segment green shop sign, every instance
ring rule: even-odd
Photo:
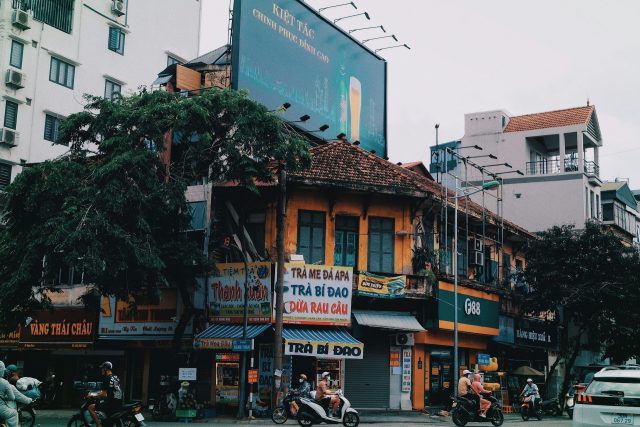
[[[499,315],[500,305],[499,296],[485,292],[469,289],[458,285],[458,331],[479,334],[497,336],[499,335]],[[446,282],[439,282],[438,287],[438,321],[440,329],[450,330],[454,330],[454,285]]]

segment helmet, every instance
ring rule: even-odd
[[[99,367],[99,368],[104,369],[112,370],[113,368],[113,364],[110,362],[108,361],[104,361]]]
[[[466,369],[463,371],[463,375],[465,376],[472,373],[470,372],[472,371],[470,371]]]
[[[532,383],[534,381],[530,378],[529,378],[525,381],[528,383]]]
[[[301,379],[307,380],[307,376],[304,374],[300,374],[300,378],[303,378]]]
[[[6,372],[9,373],[17,372],[18,369],[16,365],[12,364],[7,366],[6,367]]]
[[[330,375],[330,373],[325,371],[326,372],[323,372],[321,376],[322,378],[329,377]]]

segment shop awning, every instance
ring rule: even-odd
[[[251,343],[253,339],[271,327],[271,324],[264,324],[248,325],[246,340],[243,339],[243,325],[231,324],[217,324],[211,326],[197,335],[194,339],[194,348],[204,350],[208,349],[217,350],[246,351],[252,347]],[[240,348],[245,348],[245,350],[240,350]]]
[[[283,337],[285,341],[285,355],[308,356],[322,358],[351,359],[362,359],[365,345],[350,335],[348,331],[342,328],[319,329],[317,328],[301,328],[287,327],[283,329]]]
[[[412,332],[424,331],[425,329],[417,320],[415,317],[408,313],[402,312],[380,311],[367,311],[353,310],[352,313],[354,316],[357,323],[361,326]]]

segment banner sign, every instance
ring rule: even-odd
[[[145,336],[152,336],[165,339],[171,339],[175,333],[175,329],[179,315],[179,299],[177,290],[173,288],[161,289],[160,298],[156,301],[149,301],[144,297],[131,295],[128,301],[118,300],[114,297],[102,296],[101,311],[99,323],[99,336],[106,338],[120,337],[124,340],[133,340]],[[190,335],[193,327],[190,323],[185,331],[185,335]]]
[[[258,352],[259,358],[258,380],[257,393],[260,399],[266,402],[271,402],[271,396],[274,368],[274,363],[273,344],[260,344]],[[292,363],[292,357],[283,357],[282,368],[282,378],[281,382],[282,386],[291,387]]]
[[[216,265],[217,271],[211,279],[208,287],[210,320],[213,323],[242,323],[244,315],[245,283],[245,263],[222,263]],[[271,321],[271,264],[267,262],[248,263],[248,323],[267,323]]]
[[[467,288],[462,286],[458,286],[458,317],[459,331],[464,332],[495,336],[499,336],[499,321],[500,301],[498,295]],[[438,320],[440,329],[450,330],[454,330],[454,285],[446,282],[440,281],[438,285]]]
[[[406,276],[386,277],[364,272],[358,275],[358,295],[379,298],[401,298],[405,296]]]
[[[233,343],[234,339],[228,338],[208,338],[204,339],[194,339],[194,348],[200,350],[227,350],[232,351],[233,347]]]
[[[287,102],[296,107],[281,112],[283,119],[309,131],[316,131],[323,125],[327,125],[331,135],[345,134],[350,141],[359,141],[362,148],[383,157],[387,155],[386,130],[386,62],[317,12],[301,0],[235,0],[233,12],[232,69],[233,89],[247,90],[250,97],[272,110]],[[311,116],[301,124],[299,117],[304,112]],[[276,61],[273,52],[278,52]]]
[[[515,343],[522,345],[545,348],[555,349],[557,346],[556,328],[555,323],[549,323],[542,321],[530,319],[516,319],[515,336]]]
[[[59,309],[54,311],[39,311],[33,314],[31,323],[20,330],[20,347],[27,348],[51,347],[74,348],[86,348],[92,345],[94,341],[95,325],[95,313],[81,309]]]
[[[412,349],[405,349],[401,352],[403,353],[402,372],[402,387],[401,391],[404,393],[411,392],[412,364]]]
[[[285,355],[306,356],[321,358],[342,359],[363,359],[364,344],[339,343],[298,340],[285,340]]]
[[[284,309],[283,322],[289,324],[349,326],[351,321],[351,307],[353,271],[352,267],[341,267],[305,264],[287,263],[285,267],[284,284]]]
[[[196,381],[197,379],[197,368],[179,368],[178,375],[178,380],[181,381]]]
[[[18,347],[20,336],[20,325],[17,330],[7,333],[0,333],[0,348],[14,348]]]

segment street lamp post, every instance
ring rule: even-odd
[[[456,396],[458,393],[459,369],[459,335],[458,312],[458,254],[458,199],[461,197],[467,197],[478,192],[494,188],[499,185],[499,181],[490,181],[483,183],[482,187],[469,193],[465,192],[459,195],[458,177],[455,175],[455,192],[454,229],[453,252],[454,295],[454,392]]]

